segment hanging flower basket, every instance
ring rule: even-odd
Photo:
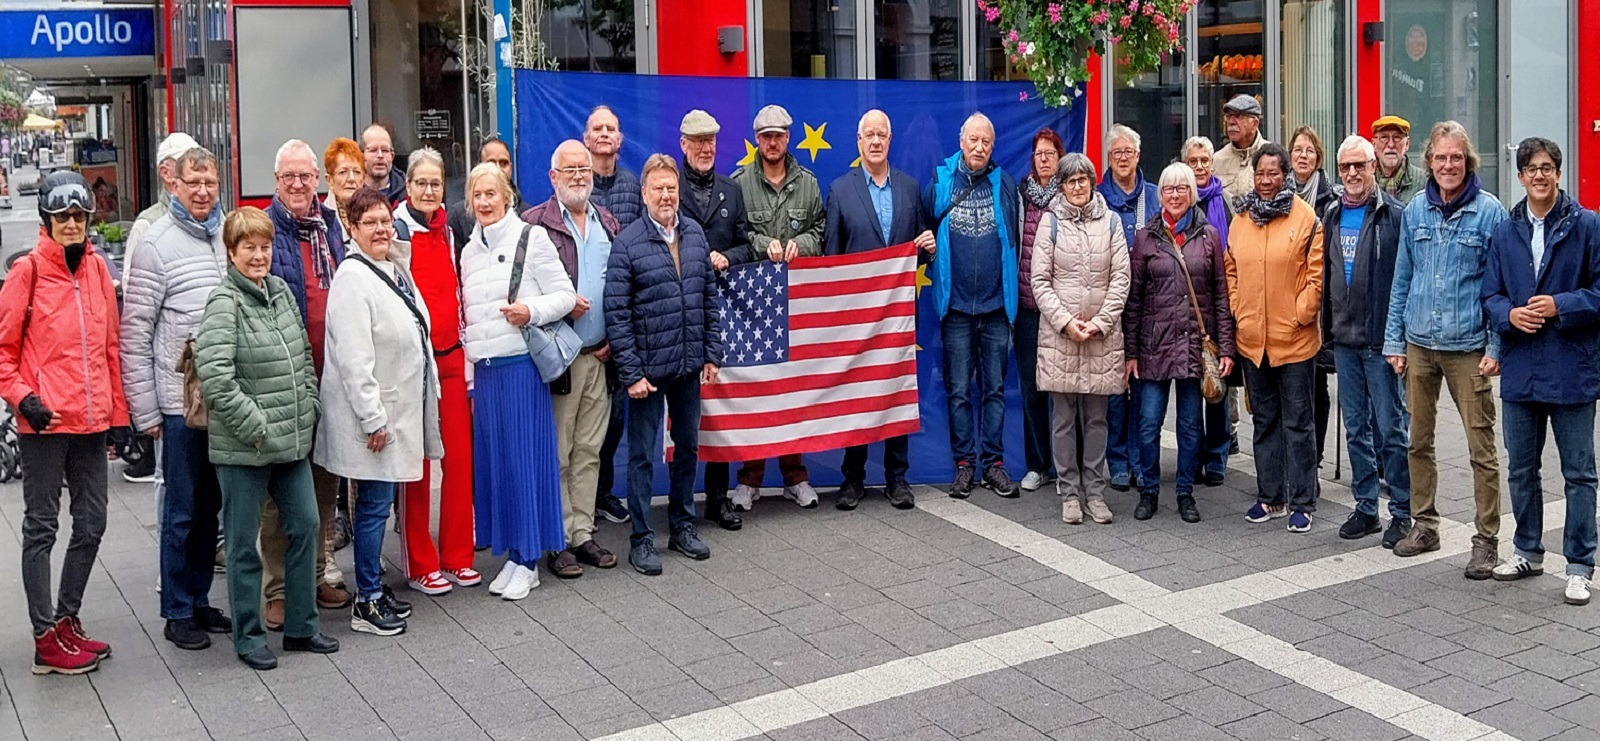
[[[1071,106],[1074,86],[1089,79],[1088,64],[1089,53],[1105,55],[1108,43],[1115,45],[1118,68],[1134,75],[1159,69],[1163,56],[1182,48],[1183,18],[1197,0],[975,0],[987,20],[1003,28],[1002,41],[1011,62],[1024,69],[1035,84],[1037,94],[1048,106]]]

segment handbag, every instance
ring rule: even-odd
[[[181,373],[183,381],[182,406],[184,423],[189,429],[202,430],[208,429],[209,419],[209,411],[202,394],[201,381],[198,375],[196,356],[196,341],[193,336],[186,340],[178,362],[176,370]]]
[[[541,326],[535,326],[530,323],[522,326],[521,331],[528,351],[544,383],[551,384],[560,379],[581,352],[584,345],[572,326],[564,317]],[[529,236],[533,226],[525,224],[516,250],[507,297],[507,304],[515,303],[525,265]]]
[[[1206,401],[1215,403],[1222,400],[1226,394],[1226,388],[1220,373],[1218,356],[1219,352],[1218,347],[1207,331],[1202,312],[1201,312],[1186,263],[1180,251],[1173,245],[1172,251],[1183,273],[1191,302],[1191,306],[1194,311],[1201,336],[1201,357],[1202,365],[1201,394]]]

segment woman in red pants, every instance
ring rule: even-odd
[[[409,251],[401,244],[399,261],[407,263],[430,314],[432,344],[442,389],[439,406],[440,425],[445,449],[437,547],[430,534],[431,475],[425,467],[422,480],[406,484],[400,501],[403,537],[407,555],[407,572],[409,587],[429,595],[445,594],[455,586],[469,587],[481,584],[481,575],[473,569],[474,544],[472,423],[465,374],[465,357],[458,332],[461,325],[458,276],[454,248],[443,207],[444,165],[438,151],[425,147],[411,153],[406,178],[407,197],[395,208],[394,219],[399,239],[409,243]]]

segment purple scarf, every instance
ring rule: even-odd
[[[313,269],[320,289],[327,290],[330,286],[332,277],[334,272],[331,251],[327,236],[327,226],[319,210],[311,217],[294,216],[298,239],[310,245],[313,261]]]
[[[1198,204],[1204,208],[1207,222],[1216,229],[1221,246],[1226,250],[1228,243],[1228,229],[1231,218],[1220,179],[1213,175],[1205,186],[1198,188]]]

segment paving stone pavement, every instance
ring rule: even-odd
[[[1254,496],[1253,459],[1236,455],[1226,485],[1197,492],[1204,523],[1182,524],[1170,505],[1172,450],[1165,451],[1168,497],[1154,520],[1132,520],[1132,495],[1114,495],[1115,524],[1066,526],[1049,488],[1011,501],[980,491],[963,503],[921,486],[917,511],[900,512],[873,498],[856,511],[800,510],[785,501],[761,501],[740,532],[702,530],[715,555],[702,563],[667,554],[665,575],[648,579],[624,567],[562,582],[547,575],[529,599],[509,604],[475,588],[432,599],[401,589],[416,606],[409,632],[393,639],[353,634],[343,613],[323,612],[324,629],[344,644],[337,655],[282,657],[279,670],[257,674],[237,663],[225,639],[206,652],[183,652],[162,639],[155,582],[157,559],[150,486],[113,481],[110,523],[82,613],[88,631],[115,644],[115,657],[84,677],[34,677],[18,562],[22,511],[19,484],[0,485],[0,564],[0,677],[0,741],[15,739],[987,739],[1190,740],[1225,739],[1600,739],[1600,607],[1565,607],[1556,575],[1509,584],[1463,580],[1471,513],[1471,475],[1459,427],[1446,418],[1440,433],[1440,509],[1448,520],[1441,552],[1399,560],[1369,540],[1341,541],[1335,532],[1351,501],[1342,481],[1333,480],[1334,433],[1331,429],[1317,527],[1308,535],[1288,534],[1280,522],[1252,526],[1240,516]],[[1563,504],[1553,448],[1546,456],[1546,544],[1559,551]],[[625,549],[627,530],[606,523],[597,538],[615,551]],[[400,577],[396,537],[387,538],[391,583]],[[500,564],[482,553],[477,567],[493,575]],[[1551,553],[1546,572],[1559,574],[1565,563]],[[224,605],[226,584],[218,578],[212,599]]]

